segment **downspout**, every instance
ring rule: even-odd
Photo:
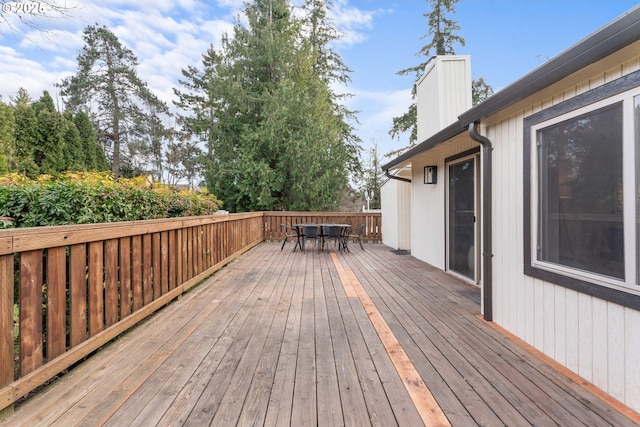
[[[412,182],[411,179],[406,178],[393,175],[392,176],[389,172],[389,170],[385,170],[385,174],[388,178],[397,180],[410,183]]]
[[[482,219],[482,235],[483,239],[482,258],[483,286],[484,318],[487,321],[492,321],[492,260],[493,256],[492,249],[492,157],[491,153],[493,149],[491,141],[486,137],[481,135],[477,132],[478,122],[470,123],[468,131],[471,138],[482,145],[482,205],[481,209]]]

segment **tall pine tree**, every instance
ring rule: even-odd
[[[189,68],[184,71],[183,89],[176,91],[180,99],[178,105],[188,113],[180,121],[191,134],[207,141],[207,160],[205,167],[205,178],[210,191],[225,202],[225,207],[232,211],[269,210],[320,210],[337,208],[341,194],[349,189],[349,174],[358,170],[359,141],[348,123],[348,113],[340,104],[340,99],[330,89],[337,79],[345,79],[345,67],[327,45],[332,37],[320,2],[307,2],[305,19],[294,19],[287,0],[257,0],[246,5],[247,26],[235,23],[233,37],[225,37],[219,50],[210,49],[203,57],[203,69]]]
[[[428,58],[416,66],[403,69],[396,74],[401,75],[415,75],[415,83],[420,79],[432,54],[439,55],[455,55],[454,44],[458,43],[464,47],[465,39],[456,34],[460,29],[456,21],[450,19],[447,15],[455,13],[455,5],[459,0],[426,0],[431,7],[431,12],[424,14],[428,23],[428,33],[421,38],[431,40],[415,55]],[[413,102],[403,115],[393,118],[392,128],[389,132],[392,138],[398,138],[403,132],[409,132],[409,141],[411,146],[417,142],[417,107],[415,102],[416,92],[416,84],[414,84],[411,93]],[[493,93],[492,88],[481,78],[472,83],[472,101],[474,105],[482,101]]]
[[[90,25],[84,31],[85,45],[78,56],[78,69],[76,74],[63,80],[59,85],[68,107],[74,111],[85,111],[90,115],[98,130],[98,138],[104,144],[112,147],[112,171],[117,178],[120,174],[121,148],[127,141],[146,134],[150,118],[169,113],[166,105],[153,94],[138,76],[136,70],[139,61],[132,51],[121,44],[117,37],[106,26]]]

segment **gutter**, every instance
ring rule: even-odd
[[[483,244],[482,249],[483,298],[484,321],[492,321],[492,260],[493,256],[492,249],[492,153],[493,148],[491,141],[486,137],[478,133],[477,129],[479,122],[474,122],[469,125],[468,131],[471,138],[482,145],[482,191],[481,222]]]
[[[393,179],[401,181],[410,183],[412,182],[411,179],[406,178],[397,176],[390,174],[389,170],[387,169],[385,170],[385,174],[389,179]]]

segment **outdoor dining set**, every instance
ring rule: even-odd
[[[295,240],[294,253],[298,248],[304,252],[308,241],[313,241],[319,251],[324,250],[325,243],[329,244],[332,240],[335,248],[337,246],[339,252],[345,251],[349,251],[348,244],[349,240],[357,242],[362,250],[364,250],[361,238],[365,225],[362,224],[355,226],[348,224],[324,223],[301,223],[291,225],[281,224],[285,237],[281,249],[282,250],[289,239]]]

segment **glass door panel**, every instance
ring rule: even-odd
[[[475,281],[476,247],[475,243],[476,237],[476,230],[475,226],[476,218],[476,196],[475,191],[476,187],[475,158],[470,158],[459,163],[448,165],[448,259],[449,269],[465,277]]]

